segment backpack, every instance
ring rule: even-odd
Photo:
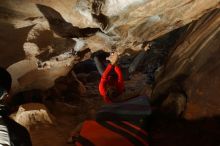
[[[129,122],[125,121],[85,121],[82,127],[80,134],[76,139],[75,144],[77,146],[148,146],[148,133],[139,127]]]

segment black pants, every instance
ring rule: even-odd
[[[130,78],[128,77],[131,73],[135,72],[138,66],[143,60],[146,55],[146,52],[145,51],[141,51],[135,58],[129,66],[128,71],[122,69],[123,76],[126,78]],[[109,62],[98,56],[94,56],[93,58],[98,71],[100,74],[101,75],[102,75]],[[115,76],[115,74],[113,70],[109,73],[113,76]]]
[[[93,58],[98,71],[100,74],[101,75],[102,75],[107,65],[106,63],[108,62],[104,63],[104,61],[101,61],[99,57],[98,59],[98,56],[96,56]]]

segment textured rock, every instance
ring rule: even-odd
[[[75,127],[77,119],[72,115],[77,113],[75,112],[78,111],[78,107],[62,103],[54,103],[54,102],[49,104],[49,108],[50,112],[48,110],[43,104],[34,103],[30,103],[26,104],[20,106],[18,112],[10,116],[15,120],[15,121],[24,126],[28,129],[30,134],[33,146],[45,145],[62,146],[66,145],[66,141],[71,131]],[[55,116],[56,118],[53,117]]]
[[[157,76],[157,80],[151,92],[151,87],[145,85],[145,80],[146,76],[137,74],[132,77],[130,81],[126,81],[126,86],[132,94],[128,93],[130,96],[134,96],[142,90],[141,94],[153,95],[152,100],[154,96],[169,95],[169,91],[182,89],[188,97],[186,110],[184,115],[186,119],[195,119],[220,116],[219,91],[218,87],[220,82],[219,58],[220,50],[219,42],[220,34],[219,30],[220,22],[219,8],[220,0],[116,0],[26,0],[1,0],[0,5],[0,65],[6,67],[12,75],[13,79],[13,93],[34,89],[40,89],[47,90],[45,96],[52,96],[51,98],[67,96],[71,98],[70,102],[80,105],[75,106],[60,102],[56,103],[49,103],[50,110],[57,118],[57,125],[51,125],[51,118],[45,107],[42,104],[35,109],[33,104],[22,106],[17,114],[15,119],[30,129],[34,127],[30,132],[34,145],[51,145],[56,146],[65,145],[69,133],[77,123],[82,121],[88,117],[93,118],[95,111],[102,103],[101,99],[98,93],[97,82],[92,82],[99,79],[97,72],[81,76],[86,85],[85,86],[70,72],[75,63],[91,58],[91,53],[98,50],[113,51],[117,51],[121,57],[129,54],[125,66],[129,66],[135,56],[139,51],[148,49],[149,42],[177,28],[184,26],[187,28],[171,51],[168,60],[162,60],[166,63]],[[171,144],[167,141],[167,137],[159,135],[154,140],[162,145],[188,144],[195,145],[202,145],[208,138],[211,143],[219,137],[210,138],[213,134],[209,128],[217,129],[214,135],[219,135],[218,125],[214,121],[209,124],[205,123],[206,128],[195,132],[190,131],[195,127],[200,128],[197,121],[174,124],[171,122],[164,123],[160,118],[158,121],[162,122],[162,128],[158,128],[159,130],[164,128],[169,132],[175,129],[175,134],[168,135],[171,140]],[[182,134],[182,138],[186,136],[190,137],[188,143],[177,136]],[[199,139],[199,144],[191,143],[193,136]],[[49,127],[41,126],[35,126],[40,123],[47,124]],[[191,130],[184,131],[185,127]],[[76,118],[76,113],[81,114]],[[46,89],[53,87],[50,91]],[[79,97],[76,101],[74,97]],[[185,25],[191,23],[188,27]],[[162,133],[155,130],[156,133]],[[144,62],[141,67],[145,66]],[[201,133],[198,137],[197,133]],[[206,137],[201,139],[201,136]]]
[[[41,104],[33,103],[28,103],[30,104],[25,104],[20,106],[15,116],[14,115],[14,120],[28,129],[33,128],[40,125],[50,125],[54,123],[52,115],[50,114],[45,106]]]
[[[154,90],[154,96],[159,96],[165,94],[170,91],[179,86],[184,89],[188,97],[188,103],[186,112],[184,117],[191,119],[195,119],[205,117],[211,117],[219,115],[220,111],[219,96],[220,95],[218,87],[220,82],[219,79],[219,63],[218,59],[220,56],[220,42],[219,44],[220,32],[219,26],[220,24],[220,13],[219,9],[209,14],[205,15],[199,20],[193,23],[189,28],[187,33],[182,39],[175,50],[170,57],[163,72],[162,71]]]
[[[56,0],[52,1],[46,0],[19,0],[3,0],[0,5],[1,10],[0,13],[1,36],[0,47],[2,52],[0,56],[1,66],[9,67],[9,71],[13,74],[13,85],[15,93],[26,89],[35,88],[42,88],[39,82],[35,82],[23,83],[23,79],[28,77],[21,76],[31,73],[35,80],[41,80],[41,82],[45,82],[44,89],[51,87],[55,78],[66,74],[75,62],[73,55],[75,51],[81,51],[88,48],[93,52],[101,49],[108,51],[117,50],[120,54],[124,53],[126,49],[141,50],[146,42],[162,35],[197,19],[204,14],[209,12],[219,6],[219,0],[212,0],[208,1],[204,0],[188,0],[184,1],[178,0],[166,0],[162,1],[158,0],[107,0],[103,1],[99,0],[70,0],[60,1]],[[28,68],[26,62],[31,62]],[[59,72],[58,66],[63,68]],[[19,75],[13,72],[19,72]],[[54,60],[58,61],[56,64]]]
[[[38,63],[39,63],[36,59],[32,60],[23,60],[19,62],[14,64],[8,68],[9,72],[12,74],[13,80],[13,86],[12,84],[13,89],[13,93],[14,93],[25,90],[36,89],[46,89],[53,86],[54,84],[54,80],[61,76],[65,76],[70,70],[72,67],[73,58],[72,57],[65,60],[61,61],[52,60],[42,63],[42,67],[38,69]]]
[[[107,33],[117,38],[117,44],[126,46],[128,43],[137,41],[141,43],[142,42],[147,40],[151,40],[184,25],[197,19],[211,9],[218,6],[219,2],[214,0],[208,1],[194,0],[196,1],[186,0],[188,1],[174,0],[168,0],[164,1],[156,0],[152,1],[146,0],[107,0],[103,1],[95,0],[90,3],[85,0],[83,1],[78,1],[79,5],[76,6],[82,11],[79,12],[86,12],[86,16],[88,17],[88,20],[94,20],[90,18],[95,14],[97,15],[100,14],[106,16],[109,22],[108,26],[103,30]],[[96,6],[94,9],[94,4]]]

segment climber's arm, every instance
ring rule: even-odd
[[[118,66],[117,67],[116,65],[114,69],[118,77],[117,84],[118,82],[118,87],[121,92],[124,91],[124,83],[123,76],[121,70]]]
[[[105,101],[108,102],[109,99],[108,99],[106,95],[107,95],[106,85],[108,76],[113,66],[110,64],[109,64],[105,70],[101,78],[101,80],[99,84],[99,91],[101,96],[103,96]]]

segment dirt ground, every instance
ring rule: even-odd
[[[52,116],[53,124],[37,124],[29,129],[32,140],[34,146],[66,146],[73,145],[67,143],[70,133],[74,130],[77,125],[87,119],[93,119],[97,110],[98,110],[103,103],[101,98],[99,95],[97,85],[98,87],[98,82],[92,82],[85,85],[87,91],[85,95],[80,97],[79,101],[74,103],[72,102],[69,103],[65,102],[49,101],[45,102],[46,107],[48,108],[49,112]],[[187,120],[183,118],[178,118],[172,115],[168,114],[162,111],[161,113],[156,113],[150,117],[149,117],[151,121],[149,126],[150,140],[150,145],[155,146],[198,146],[196,145],[205,146],[219,146],[220,142],[219,136],[220,136],[220,117],[212,117],[200,119],[192,120]],[[131,80],[125,82],[127,88],[134,91],[141,88],[146,90],[146,87],[144,85],[144,76],[140,74],[133,76]],[[194,113],[193,109],[192,111],[186,111]]]

